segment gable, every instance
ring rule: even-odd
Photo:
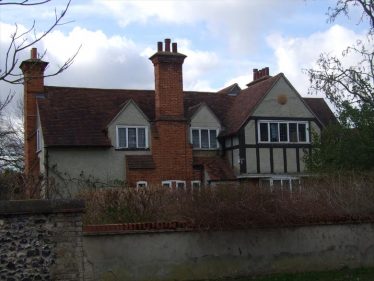
[[[191,118],[191,119],[190,123],[191,127],[204,127],[215,128],[219,127],[220,129],[221,125],[219,120],[217,117],[212,111],[206,104],[202,104],[195,112]]]
[[[146,116],[136,104],[133,100],[131,100],[127,102],[109,124],[108,127],[112,126],[113,124],[132,125],[130,126],[142,125],[140,126],[148,125],[148,121]]]
[[[149,122],[144,114],[134,101],[130,100],[123,107],[120,111],[109,124],[108,127],[108,135],[111,140],[113,146],[115,144],[116,136],[116,126],[118,125],[133,126],[145,126],[149,127]]]
[[[274,85],[271,89],[267,94],[257,106],[252,115],[258,117],[276,117],[315,118],[314,114],[308,108],[301,97],[297,92],[286,79],[282,76]]]

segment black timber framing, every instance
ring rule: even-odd
[[[239,153],[240,169],[240,173],[246,173],[247,171],[246,162],[246,157],[245,138],[245,133],[244,129],[241,129],[239,132],[238,138],[239,144]]]
[[[285,148],[283,148],[283,159],[284,169],[284,173],[287,173],[287,149]]]
[[[255,143],[256,153],[256,163],[257,173],[261,173],[260,166],[260,159],[258,143],[258,123],[256,119],[255,122],[255,139],[256,145]],[[247,148],[247,143],[245,147]]]

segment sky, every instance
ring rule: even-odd
[[[43,60],[50,62],[45,74],[51,73],[71,57],[81,48],[71,67],[59,75],[45,79],[45,85],[97,88],[142,89],[154,89],[154,77],[153,66],[149,58],[156,51],[157,41],[163,41],[166,37],[178,43],[178,51],[187,56],[183,68],[184,90],[217,91],[236,82],[243,88],[251,81],[254,68],[270,67],[270,76],[283,72],[299,93],[303,96],[308,96],[309,81],[304,69],[316,68],[316,61],[322,52],[340,56],[346,47],[364,38],[368,26],[365,22],[360,24],[360,11],[353,10],[349,18],[342,16],[332,23],[328,21],[327,11],[329,6],[333,6],[336,0],[151,0],[72,0],[62,25],[58,26],[44,39],[36,45],[40,54],[46,52]],[[55,16],[63,10],[68,1],[62,0],[54,0],[42,5],[23,7],[12,5],[0,6],[0,68],[4,67],[4,59],[11,35],[17,26],[19,33],[32,26],[34,19],[36,34],[46,30],[53,22]],[[22,97],[22,85],[13,86],[0,81],[0,98],[4,98],[10,91],[16,92],[16,99]],[[27,50],[19,55],[19,62],[30,57],[30,51]]]

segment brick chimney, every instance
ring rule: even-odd
[[[183,81],[182,66],[186,56],[177,52],[177,43],[171,43],[171,39],[165,39],[163,47],[163,42],[158,42],[157,47],[157,52],[149,58],[154,65],[155,79],[155,115],[156,119],[184,119],[183,94]]]
[[[269,71],[269,67],[266,67],[259,70],[257,69],[253,69],[253,80],[249,83],[247,85],[248,87],[252,85],[257,83],[257,82],[265,80],[270,77]]]
[[[256,69],[253,69],[253,81],[255,81],[265,77],[269,77],[269,67],[266,67],[260,70]]]
[[[39,160],[36,151],[36,137],[37,113],[36,94],[44,92],[44,71],[49,62],[45,62],[38,58],[37,52],[37,48],[31,48],[31,55],[30,59],[23,61],[20,66],[24,76],[24,137],[25,143],[24,147],[25,151],[25,173],[28,175],[39,175]]]

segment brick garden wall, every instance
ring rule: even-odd
[[[0,201],[0,280],[14,281],[43,280],[66,281],[75,281],[84,280],[83,261],[82,230],[82,225],[81,214],[84,208],[84,201],[74,200],[59,200],[55,201],[39,200],[30,200],[26,201]]]

